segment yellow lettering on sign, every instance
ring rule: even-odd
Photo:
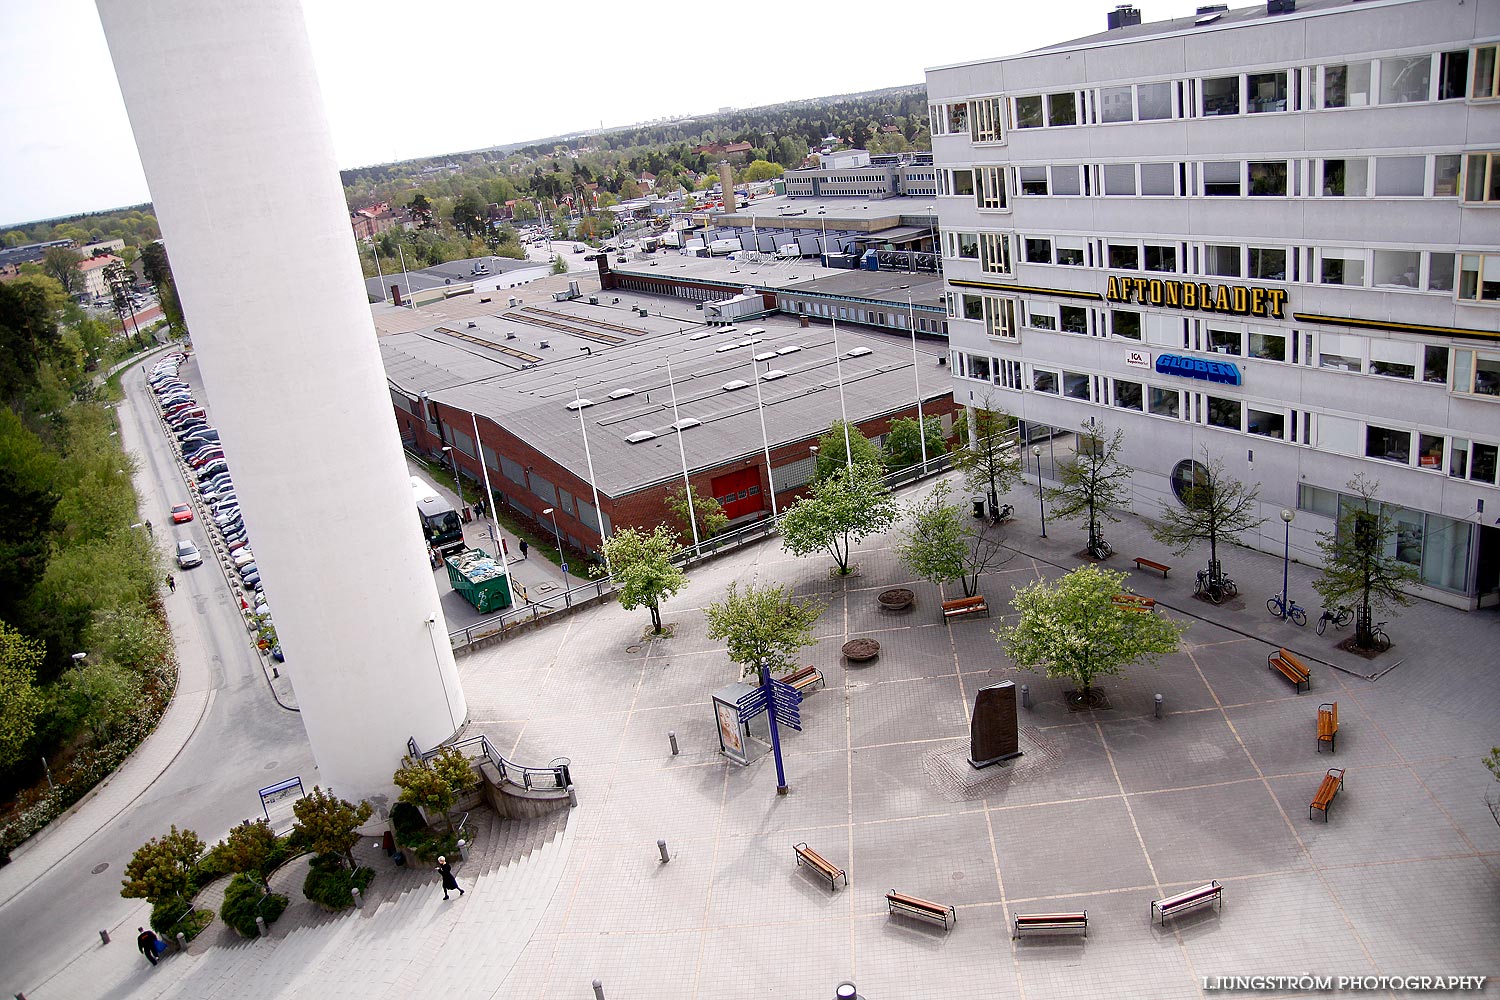
[[[1220,285],[1217,290],[1213,308],[1217,311],[1221,311],[1226,312],[1230,311],[1229,296],[1229,290],[1228,286]]]
[[[1106,296],[1107,300],[1112,301],[1127,301],[1121,296],[1120,285],[1120,279],[1112,275],[1108,277]]]
[[[1266,291],[1271,317],[1278,319],[1283,318],[1283,307],[1287,297],[1287,289],[1269,289]]]
[[[1186,309],[1195,309],[1198,305],[1198,299],[1197,294],[1199,285],[1193,283],[1182,283],[1182,307]]]
[[[1232,311],[1237,314],[1244,314],[1247,310],[1248,292],[1246,288],[1239,286],[1235,286],[1231,290]]]
[[[1181,283],[1176,281],[1166,281],[1164,284],[1164,297],[1163,304],[1169,307],[1176,308],[1180,307],[1180,301]]]
[[[1250,306],[1249,310],[1252,315],[1259,316],[1265,316],[1265,301],[1267,290],[1259,287],[1250,289]]]
[[[1148,298],[1151,305],[1158,306],[1163,305],[1163,281],[1160,279],[1151,279],[1148,283]]]

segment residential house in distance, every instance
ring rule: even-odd
[[[82,260],[76,265],[76,269],[83,278],[85,292],[91,299],[104,299],[111,295],[105,272],[109,265],[122,263],[121,259],[109,254],[99,256]]]
[[[405,226],[408,220],[404,212],[391,209],[388,203],[382,202],[350,213],[351,224],[356,239],[367,241],[390,229]]]

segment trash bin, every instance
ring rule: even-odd
[[[973,516],[977,519],[983,519],[985,515],[985,499],[982,497],[976,497],[972,499],[973,511]]]

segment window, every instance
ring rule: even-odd
[[[1469,478],[1474,481],[1493,484],[1496,480],[1497,453],[1500,453],[1500,449],[1493,445],[1474,443]]]
[[[1103,168],[1105,195],[1110,196],[1134,196],[1136,192],[1135,164],[1105,164]]]
[[[1453,391],[1460,393],[1490,396],[1500,396],[1500,355],[1457,349],[1453,353]]]
[[[1209,396],[1205,396],[1206,408],[1206,421],[1209,425],[1239,431],[1242,425],[1241,414],[1242,404],[1238,400]]]
[[[1025,238],[1024,242],[1025,250],[1025,260],[1029,263],[1043,263],[1050,264],[1052,260],[1052,247],[1050,239],[1040,238]]]
[[[1178,419],[1180,408],[1180,394],[1178,390],[1154,387],[1149,387],[1148,396],[1149,411],[1153,414]]]
[[[1141,341],[1142,335],[1141,314],[1133,311],[1116,310],[1111,312],[1111,331],[1116,337],[1136,341]]]
[[[1425,101],[1429,99],[1432,62],[1431,55],[1422,55],[1410,57],[1393,57],[1380,60],[1380,99],[1382,104],[1405,103]]]
[[[1365,197],[1368,193],[1368,160],[1362,159],[1333,159],[1323,160],[1323,195],[1327,197]]]
[[[980,257],[983,268],[986,272],[1008,274],[1011,270],[1008,236],[1001,233],[980,233]]]
[[[1133,245],[1108,244],[1108,259],[1110,268],[1136,270],[1139,265],[1139,248]]]
[[[1083,334],[1088,334],[1088,311],[1085,307],[1059,306],[1059,313],[1060,327],[1063,332]]]
[[[1020,129],[1040,127],[1043,123],[1042,106],[1042,98],[1038,96],[1015,98],[1015,114],[1014,127]]]
[[[1468,50],[1457,50],[1439,54],[1439,77],[1438,100],[1462,99],[1465,95],[1468,77],[1469,54]]]
[[[1376,172],[1375,195],[1381,197],[1421,197],[1425,192],[1426,158],[1421,156],[1404,156],[1400,157],[1379,157],[1375,158]]]
[[[1018,336],[1015,321],[1015,303],[1013,299],[985,296],[984,301],[984,318],[987,335],[1008,340],[1017,340]]]
[[[1002,209],[1006,207],[1004,168],[996,166],[977,167],[975,173],[978,184],[977,199],[977,206],[982,209]]]
[[[1239,331],[1225,330],[1210,328],[1207,332],[1207,349],[1213,353],[1229,354],[1237,356],[1241,354],[1242,335]]]
[[[1113,380],[1114,407],[1143,411],[1143,388],[1140,383],[1117,380]]]
[[[1500,202],[1500,153],[1477,153],[1466,156],[1466,169],[1464,181],[1464,201],[1481,203],[1488,202]]]
[[[1249,433],[1279,439],[1285,439],[1285,414],[1281,412],[1263,411],[1247,405],[1245,430]]]
[[[1091,375],[1064,371],[1063,376],[1063,395],[1072,398],[1086,401],[1090,399],[1090,389]]]
[[[1250,247],[1248,252],[1249,258],[1248,278],[1281,281],[1285,280],[1287,251],[1279,248],[1264,248]]]
[[[980,143],[1001,141],[1003,137],[1001,119],[1001,99],[997,97],[975,99],[970,102],[971,142]]]
[[[1427,345],[1424,349],[1424,368],[1423,379],[1426,383],[1446,384],[1448,380],[1448,351],[1446,347]]]
[[[1284,335],[1253,331],[1249,332],[1249,356],[1257,359],[1279,361],[1287,361],[1286,348],[1286,339]]]
[[[1500,254],[1466,254],[1460,254],[1458,298],[1463,301],[1486,302],[1500,301]]]
[[[1500,70],[1500,58],[1496,57],[1500,48],[1495,45],[1477,47],[1474,51],[1474,73],[1471,97],[1475,99],[1488,99],[1500,97]]]
[[[1441,471],[1444,465],[1443,458],[1444,439],[1440,436],[1436,436],[1425,434],[1418,434],[1418,467]]]
[[[1165,272],[1177,272],[1177,254],[1175,246],[1146,244],[1144,248],[1144,269],[1148,271]]]
[[[1459,192],[1459,177],[1461,169],[1462,157],[1458,154],[1439,154],[1435,155],[1433,197],[1456,197]]]
[[[1239,101],[1240,79],[1237,75],[1232,77],[1212,78],[1202,80],[1203,115],[1208,116],[1238,115],[1240,110]]]
[[[1145,196],[1170,196],[1175,194],[1175,163],[1146,163],[1140,165],[1140,195]]]
[[[995,383],[1008,389],[1019,390],[1023,388],[1022,379],[1022,365],[1019,361],[1002,358],[997,360]]]
[[[1323,108],[1361,107],[1369,105],[1370,81],[1370,63],[1355,64],[1324,67],[1323,79]]]
[[[1415,380],[1416,366],[1392,361],[1378,360],[1372,357],[1370,364],[1370,374],[1378,376]]]
[[[1410,432],[1369,425],[1366,431],[1365,457],[1401,464],[1410,464],[1411,440],[1412,436]]]
[[[1362,338],[1356,336],[1325,333],[1319,337],[1319,367],[1329,369],[1356,372],[1361,372],[1363,368],[1364,343]]]
[[[1241,259],[1241,247],[1226,245],[1205,245],[1204,250],[1204,274],[1227,277],[1238,277],[1242,276]]]
[[[1203,164],[1204,196],[1239,196],[1241,192],[1241,163],[1236,162],[1207,162]]]
[[[1056,331],[1057,325],[1056,308],[1049,306],[1040,309],[1034,305],[1027,311],[1029,325],[1037,329]]]
[[[1451,253],[1443,253],[1435,252],[1428,255],[1428,267],[1427,290],[1432,291],[1452,292],[1453,288],[1456,255]]]
[[[1078,124],[1077,118],[1076,97],[1074,93],[1047,94],[1048,126],[1069,126]]]
[[[969,376],[977,379],[981,379],[987,382],[991,380],[990,360],[987,356],[977,355],[969,355]]]
[[[1336,248],[1319,248],[1320,265],[1319,283],[1350,286],[1364,286],[1365,255],[1363,250]]]
[[[962,318],[974,320],[979,320],[983,318],[983,296],[966,294],[961,296],[962,304]]]
[[[947,114],[945,105],[934,104],[929,106],[930,129],[933,135],[947,134]]]
[[[970,232],[947,231],[943,233],[945,244],[945,256],[952,258],[958,258],[979,259],[979,243],[978,234]]]
[[[952,171],[952,185],[950,193],[954,195],[974,195],[974,171],[967,169]]]
[[[1048,172],[1047,167],[1042,166],[1018,167],[1020,192],[1025,195],[1048,195]]]
[[[1063,166],[1050,166],[1049,171],[1051,183],[1051,194],[1056,195],[1081,195],[1080,174],[1079,168],[1076,164]]]
[[[1057,372],[1033,369],[1033,391],[1054,394],[1059,393]]]
[[[1137,86],[1137,119],[1143,121],[1168,119],[1172,118],[1172,84],[1167,82],[1143,84]]]
[[[1246,78],[1247,100],[1247,109],[1250,114],[1282,111],[1286,111],[1288,94],[1288,76],[1285,71],[1271,73],[1249,74]]]
[[[1372,273],[1374,286],[1380,288],[1398,288],[1417,289],[1418,279],[1422,253],[1415,251],[1374,250]]]
[[[948,106],[949,114],[947,132],[952,133],[960,133],[968,130],[968,105],[964,103],[956,103]]]
[[[1060,238],[1056,247],[1056,263],[1060,265],[1075,266],[1083,266],[1085,262],[1084,248],[1081,243],[1069,246]]]
[[[1249,165],[1249,192],[1252,196],[1275,197],[1285,197],[1288,192],[1288,176],[1287,163],[1283,161],[1252,162]]]
[[[1132,88],[1128,86],[1102,88],[1099,93],[1100,119],[1104,123],[1127,122],[1133,120],[1133,107]]]

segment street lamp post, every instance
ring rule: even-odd
[[[565,596],[571,589],[568,567],[555,515],[555,508],[549,507],[542,512],[546,516],[550,516],[554,530],[554,534],[559,553],[560,562],[565,584]]]
[[[441,450],[451,458],[452,462],[455,479],[455,485],[459,506],[462,507],[464,502],[459,475],[459,469],[456,455],[453,446],[445,445]]]
[[[1031,452],[1036,464],[1036,472],[1038,483],[1039,508],[1041,513],[1041,537],[1047,537],[1046,529],[1044,500],[1040,460],[1041,448],[1037,445],[1032,445]]]
[[[1281,604],[1282,616],[1284,620],[1288,615],[1288,590],[1289,568],[1289,538],[1290,526],[1294,518],[1294,512],[1289,509],[1283,509],[1280,514],[1285,526],[1283,573],[1283,588],[1281,596]]]
[[[916,391],[916,401],[917,417],[923,476],[927,475],[928,467],[928,459],[925,441],[925,428],[922,409],[922,403],[918,370],[918,353],[913,298],[909,292],[908,296],[908,324],[911,340],[913,363],[914,384]]]

